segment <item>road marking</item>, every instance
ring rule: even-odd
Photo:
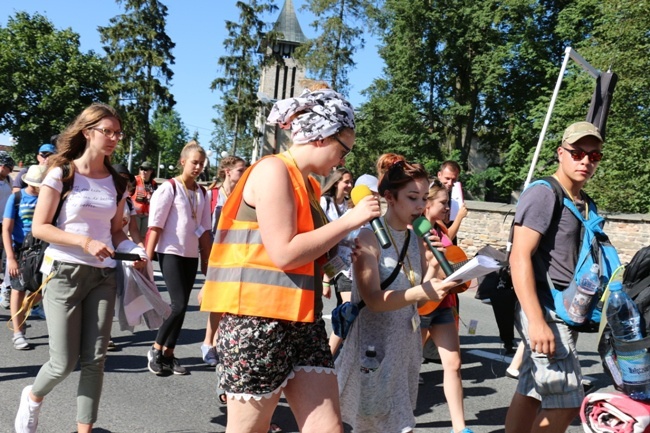
[[[500,355],[495,353],[477,349],[473,349],[466,352],[470,354],[479,357],[490,359],[496,361],[500,361],[508,364],[512,362],[512,357],[503,355]]]

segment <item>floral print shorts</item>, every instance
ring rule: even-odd
[[[220,387],[229,394],[244,396],[267,396],[277,391],[294,372],[302,367],[311,367],[333,369],[334,363],[329,347],[324,321],[321,316],[314,323],[295,322],[251,316],[241,316],[224,314],[219,324],[218,334],[217,351],[220,362],[218,369]]]

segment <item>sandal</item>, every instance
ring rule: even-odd
[[[227,397],[225,392],[222,391],[218,393],[218,399],[220,404],[225,405],[227,404]]]
[[[269,427],[268,433],[283,433],[283,431],[281,427],[277,424],[273,422],[272,421]]]

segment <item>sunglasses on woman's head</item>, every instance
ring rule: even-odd
[[[576,149],[572,149],[561,147],[561,148],[570,153],[571,156],[574,161],[579,161],[583,160],[585,156],[588,156],[589,161],[593,163],[593,162],[597,162],[602,161],[603,153],[595,150],[590,152],[587,152],[583,150]]]

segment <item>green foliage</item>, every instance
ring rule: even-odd
[[[364,171],[374,170],[374,162],[381,152],[396,152],[423,163],[429,169],[439,161],[457,154],[464,171],[461,177],[467,190],[476,197],[508,200],[511,191],[520,189],[526,179],[545,119],[566,46],[572,46],[597,69],[607,70],[610,64],[620,77],[614,96],[608,123],[604,160],[586,188],[603,210],[623,212],[649,212],[650,196],[642,187],[650,178],[650,172],[644,147],[650,132],[647,120],[650,107],[650,55],[650,12],[647,2],[620,0],[601,2],[594,0],[489,0],[478,2],[467,0],[385,0],[383,7],[373,18],[382,38],[380,53],[386,64],[383,74],[367,89],[368,101],[359,111],[355,155],[347,164]],[[553,173],[556,168],[556,152],[564,129],[571,123],[585,119],[596,82],[574,62],[570,60],[532,177]],[[470,163],[470,148],[483,158],[480,164]],[[474,166],[489,167],[478,171]]]
[[[332,88],[343,94],[347,94],[350,86],[348,75],[348,71],[356,66],[354,55],[358,50],[364,48],[365,42],[363,35],[368,20],[367,16],[376,14],[373,0],[307,0],[301,9],[310,11],[317,18],[311,25],[319,35],[315,38],[308,41],[296,50],[296,56],[302,64],[320,80],[328,82]]]
[[[134,150],[139,159],[146,159],[157,150],[156,136],[151,133],[150,118],[156,109],[169,110],[175,105],[175,101],[167,86],[174,75],[169,65],[174,65],[174,57],[171,52],[175,45],[165,31],[167,8],[160,0],[115,0],[119,4],[124,4],[125,13],[109,19],[110,26],[98,28],[107,58],[113,69],[117,79],[109,89],[111,103],[120,108],[124,116],[125,133],[134,143]]]
[[[5,28],[0,28],[0,102],[0,131],[9,133],[17,142],[13,150],[16,161],[35,162],[35,155],[39,146],[50,141],[51,136],[60,132],[89,104],[105,98],[104,88],[110,81],[110,72],[104,60],[91,51],[85,54],[80,51],[79,35],[70,29],[57,30],[47,18],[39,14],[30,15],[19,11],[14,17],[10,17]]]
[[[160,163],[165,167],[172,165],[177,165],[179,160],[181,151],[186,143],[189,141],[189,134],[187,129],[182,122],[180,116],[176,110],[166,110],[158,109],[154,112],[151,124],[151,133],[155,136],[159,151],[160,159]],[[155,166],[158,155],[151,155],[150,160]]]
[[[260,71],[266,60],[263,55],[258,49],[262,43],[272,44],[274,35],[264,33],[267,25],[260,17],[263,13],[270,13],[277,9],[273,1],[261,0],[250,0],[247,2],[239,1],[235,4],[240,11],[239,22],[226,21],[228,36],[223,43],[228,55],[218,58],[218,64],[221,70],[221,75],[212,82],[211,89],[222,91],[222,104],[219,110],[222,117],[212,122],[226,122],[222,125],[232,131],[232,143],[228,148],[231,155],[244,155],[250,148],[241,151],[239,140],[253,136],[255,117],[260,104],[257,97]]]

